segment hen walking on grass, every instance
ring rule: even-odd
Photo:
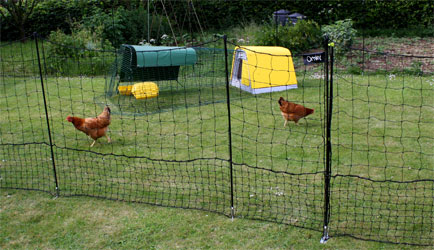
[[[109,143],[112,141],[106,133],[110,124],[111,120],[110,115],[111,110],[107,105],[99,116],[91,118],[83,118],[67,116],[66,120],[72,123],[76,129],[82,131],[94,140],[90,147],[94,145],[97,139],[103,136],[106,136]]]

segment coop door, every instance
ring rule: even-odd
[[[243,63],[246,61],[247,61],[247,56],[245,52],[241,50],[237,50],[235,56],[232,79],[231,83],[233,86],[240,87],[240,86],[242,82]]]

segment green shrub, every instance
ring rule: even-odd
[[[98,75],[107,73],[108,65],[110,65],[114,59],[114,49],[109,41],[101,38],[101,28],[99,28],[94,32],[88,29],[79,27],[73,29],[72,34],[69,35],[59,30],[51,33],[49,37],[49,42],[47,43],[46,56],[47,73],[51,74],[74,75]]]
[[[9,13],[6,12],[5,16],[0,16],[0,33],[1,31],[0,40],[3,41],[10,41],[14,40],[19,39],[20,35],[19,29],[14,25],[13,20]]]
[[[29,18],[29,33],[33,32],[37,32],[40,36],[48,36],[51,31],[61,30],[67,33],[71,33],[71,23],[74,21],[80,21],[82,13],[80,7],[77,3],[77,1],[63,0],[46,0],[42,1],[36,5],[32,14]]]
[[[279,34],[281,37],[281,33],[275,33],[282,30],[283,29],[278,30],[276,25],[275,25],[271,22],[267,22],[269,23],[264,23],[254,35],[255,35],[255,39],[258,43],[258,45],[263,45],[267,46],[276,45],[282,45],[278,43],[279,38]]]
[[[403,71],[405,74],[418,76],[422,76],[424,72],[423,73],[422,66],[422,62],[417,61],[413,61],[410,67],[404,69]]]
[[[102,39],[110,41],[114,47],[118,47],[118,45],[122,43],[125,39],[123,35],[123,31],[125,27],[122,23],[122,19],[119,15],[118,11],[115,12],[113,18],[111,14],[106,13],[101,9],[95,8],[89,16],[83,17],[82,23],[82,27],[93,32],[99,32]]]
[[[313,48],[317,48],[321,46],[322,37],[321,36],[321,31],[319,25],[315,22],[311,20],[306,21],[302,20],[297,22],[295,26],[290,25],[284,26],[279,25],[277,26],[271,22],[264,25],[262,27],[256,35],[255,37],[259,44],[269,46],[273,45],[282,46],[290,49],[293,54],[302,53],[300,52],[306,51]]]
[[[122,44],[138,44],[147,39],[148,33],[148,16],[147,12],[142,6],[129,10],[121,6],[115,10],[112,18],[112,13],[106,13],[101,9],[97,8],[89,15],[83,18],[83,27],[93,31],[99,28],[101,29],[101,38],[111,41],[112,45],[117,48]],[[163,34],[169,34],[170,28],[166,19],[158,15],[150,15],[150,39],[154,39],[158,45],[161,43],[161,38]]]
[[[337,56],[343,56],[349,49],[352,45],[357,31],[353,27],[353,23],[351,19],[346,19],[344,20],[340,20],[335,22],[335,24],[323,26],[321,29],[324,37],[328,37],[330,41],[335,42],[335,51]]]

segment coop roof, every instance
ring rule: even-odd
[[[254,55],[255,54],[261,54],[267,56],[291,56],[291,52],[287,48],[274,46],[276,47],[270,46],[241,46],[236,48],[236,49],[240,49],[244,50],[248,54]]]
[[[195,50],[193,48],[179,47],[148,46],[142,46],[128,45],[133,48],[136,53],[137,59],[137,67],[155,67],[174,66],[191,65],[195,64],[197,59]]]

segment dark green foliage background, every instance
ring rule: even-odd
[[[175,29],[182,29],[186,32],[195,32],[202,28],[208,30],[219,30],[253,21],[257,23],[268,21],[274,11],[281,9],[286,9],[292,12],[298,12],[303,14],[320,25],[329,24],[339,20],[351,18],[354,22],[354,28],[362,30],[368,35],[409,36],[418,36],[425,37],[434,35],[434,2],[430,0],[408,1],[404,0],[388,1],[363,0],[358,1],[350,0],[319,1],[294,0],[290,1],[278,0],[261,1],[255,0],[239,0],[235,1],[215,0],[192,0],[193,4],[178,0],[165,0],[164,9],[161,1],[151,1],[151,14],[166,18],[164,10],[165,7]],[[26,26],[27,35],[36,32],[46,37],[52,31],[59,29],[68,34],[71,30],[71,24],[75,22],[83,22],[95,15],[104,16],[106,22],[111,22],[114,30],[106,30],[113,33],[112,39],[118,39],[133,40],[143,36],[146,12],[147,6],[145,1],[128,1],[118,0],[108,1],[86,0],[71,1],[67,0],[45,0],[37,5]],[[15,40],[20,36],[10,17],[0,19],[1,40]],[[119,6],[123,8],[122,13],[118,13]],[[167,27],[164,23],[164,29],[168,32]],[[197,12],[197,17],[194,14],[193,10]],[[199,18],[201,25],[196,22]]]

